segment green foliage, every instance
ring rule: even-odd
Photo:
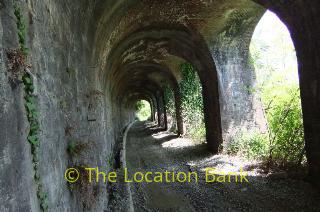
[[[203,110],[202,87],[197,72],[195,68],[192,64],[188,63],[182,63],[180,67],[182,75],[182,79],[179,85],[180,90],[181,94],[182,106],[182,115],[184,119],[184,123],[186,127],[186,134],[192,138],[199,141],[203,141],[205,137],[205,126],[204,121]],[[175,117],[175,103],[174,94],[172,90],[169,86],[164,86],[164,95],[166,106],[167,113],[172,117]]]
[[[136,112],[136,116],[140,121],[144,121],[150,118],[151,116],[151,108],[149,102],[148,102],[144,100],[139,100],[141,101],[137,101],[135,106]]]
[[[41,207],[43,211],[48,211],[48,194],[45,192],[41,192],[43,191],[38,190],[37,194],[39,199],[40,199],[40,207]]]
[[[272,30],[268,29],[273,34],[264,33],[264,27],[260,29],[257,35],[253,37],[250,48],[251,58],[250,62],[255,68],[257,76],[257,87],[256,91],[260,94],[268,124],[269,131],[268,144],[268,158],[271,163],[282,166],[295,165],[300,165],[304,156],[304,141],[303,122],[301,108],[301,102],[298,78],[297,63],[295,54],[295,50],[288,31],[282,23],[276,24],[277,20],[271,15],[268,20],[273,24]]]
[[[182,96],[182,105],[184,121],[187,127],[187,134],[193,138],[199,140],[203,140],[205,136],[205,128],[203,112],[202,88],[199,77],[198,78],[197,72],[195,68],[192,64],[188,63],[184,63],[180,66],[182,74],[182,80],[179,84]]]
[[[27,56],[28,52],[28,48],[26,46],[26,26],[24,21],[22,12],[20,7],[15,3],[14,6],[14,14],[17,19],[16,25],[17,24],[18,33],[20,48],[24,55]]]
[[[304,148],[304,136],[301,107],[300,98],[300,92],[298,86],[287,86],[282,88],[281,95],[277,95],[276,91],[266,90],[263,97],[264,105],[268,105],[268,109],[266,111],[267,118],[269,126],[270,136],[270,149],[271,157],[274,161],[280,165],[284,166],[287,164],[300,164],[302,159],[302,155]],[[276,99],[270,99],[276,95]]]
[[[256,131],[251,131],[243,130],[236,133],[236,134],[227,146],[226,149],[227,153],[232,154],[238,154],[247,158],[252,159],[261,159],[267,157],[268,151],[269,150],[268,145],[268,137]]]
[[[165,86],[164,87],[164,99],[166,107],[166,112],[170,115],[168,116],[175,117],[175,107],[174,94],[171,88],[167,85]]]
[[[170,126],[170,131],[177,133],[176,116],[175,100],[174,93],[170,86],[169,85],[165,85],[163,88],[164,92],[164,99],[166,108],[167,116]]]
[[[297,69],[297,64],[294,47],[290,38],[288,31],[282,23],[277,23],[277,18],[267,13],[267,19],[262,21],[266,26],[258,26],[257,34],[253,35],[250,51],[251,57],[248,63],[255,67],[257,78],[257,87],[247,89],[249,93],[260,94],[265,114],[267,120],[269,133],[266,135],[253,131],[241,131],[236,134],[233,139],[226,148],[227,152],[233,154],[239,154],[251,159],[259,158],[267,160],[268,164],[280,166],[288,168],[292,165],[297,166],[301,165],[303,159],[304,149],[304,138],[300,97]],[[271,23],[272,27],[267,28]]]
[[[135,110],[138,111],[142,109],[143,107],[144,106],[142,101],[137,101],[135,105]]]
[[[76,156],[80,154],[85,150],[89,148],[89,144],[87,143],[83,143],[79,141],[75,140],[70,140],[67,147],[67,152],[72,156]]]
[[[76,152],[76,142],[74,141],[70,141],[68,144],[67,148],[67,152],[71,154],[72,155],[74,155]]]
[[[47,193],[43,191],[43,186],[41,182],[40,174],[38,166],[39,161],[38,160],[38,156],[39,138],[38,136],[39,132],[38,111],[36,106],[36,102],[34,94],[34,86],[32,78],[29,73],[25,72],[23,76],[22,75],[22,80],[24,85],[25,95],[24,100],[25,98],[25,106],[27,117],[30,127],[29,132],[27,136],[27,139],[31,146],[31,148],[33,159],[34,173],[35,171],[34,177],[37,187],[37,196],[40,202],[40,206],[43,211],[49,211],[48,204]],[[28,54],[28,50],[26,47],[26,28],[22,13],[20,8],[15,2],[14,7],[14,14],[17,19],[17,27],[19,40],[20,50],[24,55],[25,59]]]
[[[30,127],[29,133],[27,138],[31,145],[34,152],[37,146],[39,146],[39,141],[38,137],[39,127],[38,117],[39,115],[37,110],[35,97],[33,96],[34,88],[34,87],[30,74],[26,73],[23,77],[22,79],[25,87],[25,106],[27,114],[27,117]]]
[[[32,79],[30,74],[26,73],[23,77],[22,79],[24,84],[25,90],[25,105],[27,116],[27,117],[30,127],[27,139],[31,146],[31,149],[33,157],[34,168],[35,174],[34,178],[37,185],[38,186],[37,195],[40,201],[40,207],[41,207],[43,211],[48,211],[47,194],[43,191],[43,187],[41,183],[40,175],[38,167],[38,151],[37,151],[40,144],[38,135],[40,130],[39,125],[38,119],[39,115],[36,105],[36,102],[34,94],[33,96],[34,91],[34,87]]]
[[[192,138],[197,141],[203,142],[205,139],[206,132],[205,125],[204,121],[202,120],[200,120],[200,123],[195,123],[197,124],[193,126],[189,126],[189,133],[188,133],[191,137]]]
[[[304,139],[303,124],[300,93],[296,67],[292,68],[292,64],[282,66],[287,68],[280,70],[275,61],[272,61],[266,64],[261,58],[269,51],[258,48],[259,44],[255,44],[258,46],[251,46],[254,52],[253,59],[258,76],[259,88],[261,94],[261,98],[264,106],[269,128],[269,149],[270,147],[269,156],[271,162],[281,166],[287,166],[290,164],[300,165],[302,161],[304,150]],[[289,53],[294,50],[288,48]]]

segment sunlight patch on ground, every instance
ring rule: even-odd
[[[166,137],[172,135],[172,133],[162,132],[155,134],[152,135],[153,138],[157,139],[161,139]]]
[[[187,164],[189,165],[189,166],[202,172],[205,172],[207,168],[212,168],[211,172],[213,172],[217,174],[222,174],[239,175],[244,172],[245,172],[250,176],[256,176],[260,175],[259,170],[253,169],[249,169],[248,171],[248,167],[253,165],[256,162],[252,161],[247,161],[241,158],[233,156],[223,155],[216,155],[197,161],[193,161]]]
[[[176,138],[171,140],[170,140],[163,143],[162,146],[162,147],[167,148],[182,148],[186,147],[193,146],[195,145],[193,141],[191,139],[183,138]]]
[[[240,157],[220,154],[218,155],[214,155],[197,160],[188,162],[187,164],[192,170],[196,170],[200,172],[205,172],[207,168],[212,168],[215,174],[228,175],[240,175],[244,172],[249,176],[259,176],[261,171],[260,169],[252,168],[259,162],[255,161],[250,161]],[[192,139],[184,138],[170,138],[170,136],[175,136],[174,134],[167,132],[160,132],[152,135],[153,138],[159,141],[163,140],[163,143],[161,145],[163,148],[182,149],[187,147],[196,146],[198,145]]]
[[[158,140],[164,139],[163,140],[165,141],[162,143],[162,147],[167,148],[182,148],[186,147],[195,146],[195,144],[193,140],[192,139],[184,138],[174,138],[175,134],[166,132],[159,132],[161,133],[153,134],[152,137]],[[172,138],[169,137],[172,136]],[[165,139],[168,138],[167,140]]]

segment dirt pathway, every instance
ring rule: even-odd
[[[161,132],[150,123],[146,123],[138,122],[130,129],[127,140],[127,155],[128,179],[132,180],[135,172],[140,172],[145,173],[150,172],[154,175],[149,175],[148,179],[154,180],[155,172],[165,173],[165,171],[180,172],[196,172],[198,175],[198,181],[180,183],[156,182],[149,183],[145,182],[137,183],[131,183],[131,192],[135,211],[320,211],[320,196],[318,192],[312,189],[310,185],[302,181],[287,179],[270,179],[256,174],[254,170],[251,170],[247,178],[249,182],[237,183],[231,180],[231,183],[227,182],[221,182],[207,183],[205,180],[205,168],[211,167],[220,170],[236,172],[241,168],[245,168],[249,165],[234,158],[222,155],[211,155],[206,149],[205,145],[195,145],[188,140],[177,138],[172,134]]]

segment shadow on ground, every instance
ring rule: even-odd
[[[165,131],[152,123],[146,122],[137,122],[129,132],[127,144],[127,157],[128,167],[133,174],[135,171],[148,172],[161,172],[166,170],[178,172],[194,172],[198,173],[199,182],[183,183],[132,183],[132,190],[134,206],[137,211],[319,211],[320,205],[320,197],[319,192],[306,182],[287,178],[270,179],[260,173],[256,165],[254,166],[252,161],[247,161],[237,157],[233,157],[226,155],[213,155],[207,149],[205,144],[194,144],[191,139],[181,138],[174,134]],[[217,170],[216,176],[220,176],[228,173],[238,173],[241,171],[246,171],[248,182],[239,183],[233,180],[224,182],[206,182],[206,168],[213,168]]]

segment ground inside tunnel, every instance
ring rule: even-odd
[[[127,161],[128,174],[127,180],[133,180],[134,173],[139,172],[143,173],[152,172],[159,172],[164,173],[168,171],[177,173],[182,172],[186,173],[191,172],[197,172],[199,181],[196,184],[192,179],[191,182],[171,183],[165,180],[161,183],[157,182],[147,183],[149,182],[130,183],[132,197],[133,207],[136,211],[317,211],[320,207],[320,195],[308,184],[300,180],[296,180],[281,176],[279,177],[266,176],[259,171],[259,168],[254,165],[254,162],[226,155],[214,155],[209,152],[203,144],[194,144],[191,140],[180,138],[173,134],[165,131],[158,131],[156,125],[151,122],[136,122],[131,128],[128,133],[127,140]],[[224,182],[217,182],[210,183],[205,181],[205,168],[211,167],[219,170],[218,177],[222,173],[229,173],[231,172],[239,174],[241,167],[249,174],[247,178],[249,182],[244,181],[241,183],[231,179],[231,183],[227,180]],[[119,207],[116,201],[112,207]],[[169,175],[168,179],[172,182],[173,179]]]

